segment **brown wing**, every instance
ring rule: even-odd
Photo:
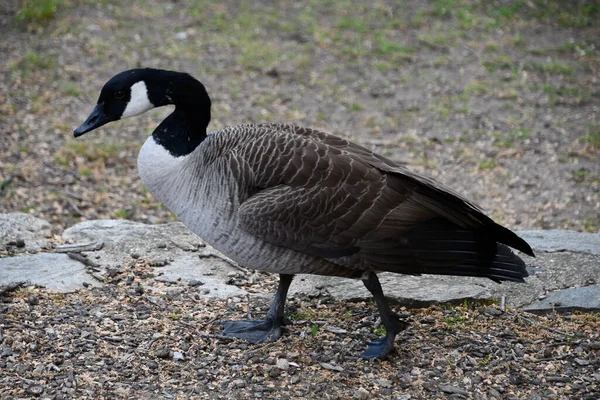
[[[485,246],[499,241],[531,251],[525,243],[510,231],[497,225],[482,213],[476,206],[432,180],[419,176],[368,150],[345,140],[322,132],[284,125],[261,125],[265,133],[239,152],[253,172],[258,191],[243,202],[238,211],[241,223],[241,228],[274,244],[328,258],[347,257],[360,253],[360,260],[392,271],[408,273],[427,272],[415,257],[419,246],[427,253],[431,246],[422,244],[438,234],[448,236],[448,231],[457,230],[462,233],[445,239],[449,251],[454,249],[452,241],[470,243],[463,247],[475,257],[481,249],[477,235],[487,227]],[[433,247],[446,249],[437,242]],[[402,266],[403,262],[414,267]]]

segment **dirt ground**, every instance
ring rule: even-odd
[[[71,132],[92,110],[103,83],[117,72],[140,66],[188,71],[204,83],[213,99],[213,129],[248,122],[285,122],[317,128],[350,138],[443,183],[480,204],[497,221],[513,229],[566,229],[600,232],[600,3],[596,1],[476,1],[458,0],[352,1],[181,1],[4,0],[0,6],[0,138],[0,212],[23,211],[50,221],[55,234],[84,219],[124,218],[153,224],[174,219],[142,186],[136,172],[136,154],[143,141],[170,111],[163,109],[104,127],[76,141]],[[210,388],[224,399],[231,395],[272,398],[480,398],[599,398],[598,318],[580,315],[540,320],[545,329],[528,323],[516,312],[496,319],[475,308],[454,311],[487,325],[441,323],[447,309],[414,311],[415,328],[403,339],[409,342],[384,363],[351,360],[338,343],[298,342],[298,334],[267,349],[207,337],[193,344],[195,329],[172,318],[159,309],[141,339],[99,340],[115,335],[88,333],[100,327],[121,332],[139,329],[129,294],[116,285],[117,294],[98,290],[62,297],[35,290],[40,306],[28,308],[28,293],[18,292],[3,304],[0,341],[13,352],[0,361],[11,372],[1,379],[0,391],[9,390],[13,397],[144,398],[192,398]],[[29,347],[27,336],[39,321],[41,332],[69,330],[83,341],[78,354],[68,340],[42,350]],[[153,333],[160,332],[173,342],[164,345],[197,361],[186,364],[155,353]],[[212,303],[190,319],[194,324],[210,320],[225,305]],[[66,351],[83,358],[63,369],[53,359]],[[125,319],[106,319],[99,307],[121,309]],[[279,357],[300,366],[273,375]],[[295,299],[296,306],[316,307],[323,299]],[[56,11],[32,12],[37,3],[57,4]],[[350,332],[359,331],[365,323],[363,316],[348,322]],[[167,298],[168,307],[198,307],[203,300],[175,305]],[[96,352],[97,369],[88,368],[87,353]],[[126,356],[141,345],[150,347],[132,359]],[[497,347],[472,355],[479,343]],[[356,305],[341,304],[330,307],[349,308],[361,316]],[[75,328],[65,318],[79,313]],[[301,345],[310,348],[298,356],[293,349]],[[339,326],[330,314],[318,317]],[[21,361],[6,361],[20,350]],[[464,362],[469,369],[449,367]],[[268,351],[270,362],[259,358]]]

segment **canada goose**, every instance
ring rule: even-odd
[[[138,168],[141,179],[151,193],[167,207],[190,229],[214,247],[243,266],[280,274],[280,283],[265,320],[225,321],[223,334],[256,343],[281,337],[281,326],[285,324],[284,307],[288,289],[295,274],[313,274],[360,278],[373,296],[387,332],[385,336],[370,342],[362,358],[383,358],[392,350],[395,336],[407,326],[387,305],[376,272],[383,271],[414,275],[429,274],[487,277],[497,282],[508,281],[523,282],[528,275],[524,262],[506,246],[512,247],[534,257],[531,247],[513,232],[495,223],[469,201],[432,180],[414,173],[388,159],[346,140],[317,130],[281,124],[238,125],[207,133],[211,115],[211,101],[203,84],[186,73],[154,69],[134,69],[114,75],[102,88],[97,104],[89,117],[73,134],[78,137],[109,122],[140,114],[153,108],[173,104],[176,108],[154,131],[141,148],[138,158]]]

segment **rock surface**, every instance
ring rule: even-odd
[[[28,214],[18,212],[18,213],[0,214],[0,251],[9,249],[14,252],[37,252],[48,245],[48,240],[52,235],[50,229],[50,225],[47,221],[40,219]]]
[[[500,285],[486,279],[442,276],[425,276],[417,277],[383,273],[380,278],[386,296],[396,303],[409,306],[424,306],[440,303],[457,303],[467,300],[498,299],[504,297],[508,306],[517,307],[529,305],[532,311],[581,309],[586,310],[599,310],[597,287],[581,288],[590,285],[595,285],[600,273],[600,234],[590,234],[559,230],[561,231],[528,231],[519,233],[536,251],[536,258],[524,256],[530,275],[526,284],[505,283]],[[119,220],[97,220],[80,223],[66,230],[61,238],[66,242],[84,245],[92,250],[79,253],[98,267],[96,273],[101,276],[126,270],[136,263],[146,263],[151,266],[156,280],[171,284],[202,285],[204,295],[214,297],[227,297],[245,295],[245,290],[231,284],[232,277],[241,273],[240,268],[209,246],[179,223],[149,225]],[[81,263],[61,254],[35,254],[0,259],[0,285],[26,280],[59,291],[72,291],[82,287],[83,282],[98,284]],[[47,239],[50,234],[46,222],[21,213],[0,215],[0,237],[8,255],[19,252],[12,251],[17,237],[25,238],[27,251],[35,253],[44,246],[49,247]],[[339,278],[304,275],[296,278],[289,294],[304,293],[315,295],[326,292],[338,300],[363,300],[371,297],[360,281]]]
[[[36,285],[43,286],[58,292],[64,293],[76,291],[84,287],[84,283],[93,286],[98,286],[99,284],[86,270],[85,265],[68,257],[66,254],[55,254],[41,253],[33,255],[25,255],[0,259],[0,285],[4,285],[16,282],[26,282],[32,285]]]
[[[552,293],[545,298],[523,308],[524,311],[539,313],[545,313],[553,311],[563,312],[572,311],[596,311],[600,310],[600,285],[592,285],[590,286],[566,289],[557,291]]]

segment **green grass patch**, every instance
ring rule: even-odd
[[[494,159],[493,158],[489,158],[480,162],[478,166],[478,169],[482,171],[486,170],[490,170],[498,166],[498,162]]]
[[[525,68],[527,69],[545,73],[560,75],[572,75],[575,73],[575,69],[569,65],[559,61],[551,61],[546,63],[540,63],[534,62],[525,64]]]
[[[502,69],[508,69],[510,70],[515,69],[516,64],[514,59],[510,56],[505,54],[499,54],[495,55],[489,59],[483,61],[482,64],[485,70],[489,72],[493,72]]]
[[[12,65],[10,69],[17,70],[24,72],[28,72],[38,70],[49,70],[55,67],[56,63],[56,56],[52,55],[29,51],[22,56],[21,60]]]
[[[82,93],[82,91],[80,90],[78,85],[74,82],[66,82],[61,88],[61,93],[68,96],[79,97]]]
[[[335,24],[337,28],[350,30],[356,32],[361,33],[366,33],[369,29],[368,23],[364,22],[363,18],[359,16],[346,16],[338,18]]]
[[[57,11],[58,7],[62,5],[62,0],[21,0],[21,6],[17,12],[16,19],[17,22],[31,23],[34,22],[41,23],[46,22],[53,18]]]
[[[590,145],[595,149],[600,150],[600,127],[597,125],[591,124],[588,126],[588,130],[587,135],[582,138],[581,137],[581,142],[586,143]]]

